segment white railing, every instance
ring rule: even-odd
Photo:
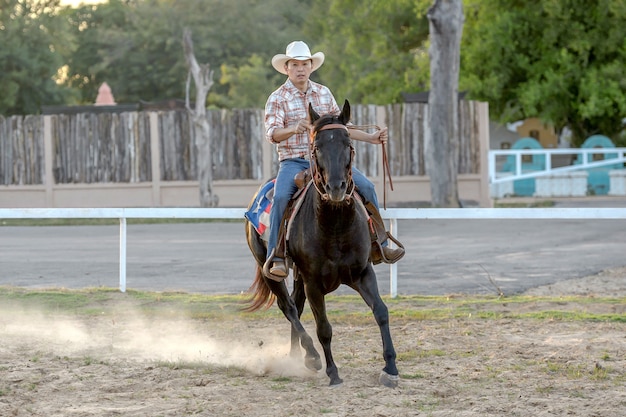
[[[33,219],[52,218],[115,218],[120,220],[119,272],[119,288],[121,292],[126,292],[126,269],[127,231],[126,224],[128,218],[233,219],[243,219],[246,209],[240,208],[11,208],[0,208],[0,219],[20,219],[29,218]],[[391,233],[398,237],[397,220],[460,219],[626,219],[626,208],[458,208],[427,209],[409,208],[392,208],[381,211],[382,217],[389,220]],[[390,297],[397,297],[397,264],[390,264]]]
[[[564,172],[594,168],[626,162],[626,148],[560,148],[558,149],[526,149],[490,150],[488,154],[489,179],[491,184],[530,178]],[[522,155],[541,155],[545,156],[545,169],[523,173]],[[555,168],[552,167],[552,155],[581,155],[581,163]],[[498,175],[503,173],[497,171],[497,163],[496,158],[499,156],[515,156],[515,171],[506,173],[506,175]],[[593,161],[593,155],[602,154],[606,157],[601,160]],[[606,154],[615,154],[615,156],[607,159]]]

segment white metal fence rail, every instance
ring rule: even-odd
[[[609,166],[626,162],[626,148],[560,148],[556,149],[519,149],[497,150],[490,150],[488,154],[489,179],[491,184],[506,182],[565,172]],[[539,155],[545,157],[544,165],[544,169],[530,172],[524,172],[522,160],[522,156],[527,156]],[[552,167],[552,155],[565,155],[580,156],[580,163],[559,167]],[[511,156],[515,159],[515,170],[507,173],[504,177],[501,172],[497,172],[498,162],[495,158],[504,156],[508,157]],[[603,155],[603,159],[599,160],[594,160],[595,154]]]
[[[120,220],[119,272],[119,288],[122,293],[126,291],[126,279],[127,219],[131,218],[230,219],[243,219],[245,208],[239,208],[13,208],[6,209],[0,208],[0,219],[20,219],[29,218],[33,219],[54,218],[115,218]],[[392,208],[381,211],[382,217],[389,220],[391,233],[398,237],[397,220],[462,219],[626,219],[626,208],[459,208],[427,209],[409,208]],[[390,269],[390,296],[397,297],[397,264],[391,264]]]

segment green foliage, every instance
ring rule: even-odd
[[[599,132],[615,139],[622,128],[622,119],[626,114],[626,82],[623,69],[626,61],[626,6],[622,0],[602,0],[590,3],[584,0],[535,0],[527,2],[514,2],[499,0],[466,0],[466,20],[462,45],[461,89],[468,89],[472,98],[490,102],[490,114],[507,122],[535,116],[553,125],[559,130],[567,126],[573,131],[574,144],[578,145],[588,136]]]
[[[315,2],[304,28],[305,34],[311,37],[313,46],[326,53],[326,62],[318,77],[331,88],[339,101],[347,98],[354,102],[384,104],[401,101],[401,92],[426,90],[428,78],[424,77],[424,58],[428,55],[423,43],[428,35],[428,23],[424,13],[430,2],[410,0],[377,0],[366,2],[351,0],[325,0]]]
[[[105,81],[110,85],[117,102],[155,101],[173,98],[184,98],[188,70],[182,46],[182,30],[187,27],[191,30],[196,60],[202,64],[209,64],[215,72],[213,86],[209,96],[209,104],[224,106],[247,104],[258,106],[260,85],[265,85],[264,100],[270,92],[266,87],[272,76],[269,60],[272,55],[284,49],[288,42],[297,37],[304,17],[292,12],[303,7],[298,0],[256,2],[248,0],[110,0],[106,4],[77,8],[70,18],[79,42],[78,52],[70,64],[72,85],[82,89],[84,103],[94,102],[99,84]],[[263,57],[266,71],[262,71],[259,57]],[[225,77],[220,73],[224,70],[228,71]],[[243,100],[236,99],[240,93]],[[247,83],[251,83],[249,92]]]
[[[211,101],[222,104],[222,107],[253,108],[263,108],[268,95],[268,85],[273,86],[277,86],[284,82],[284,76],[274,70],[272,66],[268,64],[267,60],[258,55],[253,54],[245,64],[239,66],[223,64],[221,68],[221,74],[220,84],[229,87],[226,96],[220,96],[216,94],[212,96]]]
[[[324,65],[312,78],[330,86],[339,102],[346,98],[355,103],[385,104],[402,101],[401,93],[429,90],[428,23],[426,14],[433,0],[315,0],[109,0],[105,3],[61,8],[58,0],[0,0],[0,115],[39,113],[42,105],[94,103],[100,84],[108,82],[118,103],[184,98],[188,71],[182,46],[183,28],[191,28],[197,62],[211,65],[216,74],[206,105],[217,107],[262,107],[268,95],[284,81],[284,77],[272,69],[269,59],[293,40],[305,40],[314,52],[323,51],[327,57]],[[510,122],[527,117],[538,117],[560,130],[567,126],[574,132],[574,145],[595,132],[609,136],[619,145],[626,145],[622,122],[626,114],[626,3],[622,0],[534,0],[528,1],[464,0],[465,24],[462,32],[460,90],[468,92],[470,98],[489,102],[491,117]]]
[[[68,21],[72,33],[77,41],[76,51],[69,57],[67,64],[69,69],[67,85],[80,91],[80,104],[92,104],[96,99],[99,86],[106,81],[116,81],[111,74],[102,70],[108,66],[107,62],[116,55],[123,57],[125,52],[110,47],[109,39],[117,33],[123,34],[130,24],[127,19],[127,7],[131,6],[126,2],[118,0],[108,0],[110,2],[96,5],[82,5],[75,9],[66,9],[63,13],[64,18]],[[115,82],[113,93],[117,101],[118,86]]]
[[[67,29],[54,11],[58,8],[59,0],[0,0],[0,85],[2,89],[0,96],[0,114],[6,115],[23,114],[38,114],[42,105],[60,104],[71,100],[70,91],[57,83],[55,79],[64,62],[64,55],[71,51],[71,41],[67,36]]]

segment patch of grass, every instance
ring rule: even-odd
[[[401,379],[411,380],[412,379],[422,379],[426,377],[424,374],[420,373],[408,374],[405,373],[400,375]]]
[[[552,393],[555,391],[555,387],[550,385],[548,386],[539,386],[535,389],[538,393],[547,395]]]
[[[596,366],[593,370],[591,375],[591,379],[594,380],[598,381],[603,380],[607,380],[609,377],[609,373],[611,372],[611,368],[609,367],[600,367]]]
[[[423,401],[418,404],[417,405],[417,410],[428,414],[433,412],[434,411],[438,408],[440,404],[439,400],[433,397],[427,400]]]
[[[108,301],[111,294],[115,294],[115,290],[111,289],[85,290],[47,289],[29,290],[21,288],[13,287],[0,286],[0,300],[2,300],[2,304],[13,304],[18,303],[22,306],[27,307],[36,307],[48,310],[63,312],[79,311],[86,306],[96,303]]]
[[[408,361],[414,359],[426,358],[433,357],[441,357],[446,356],[446,352],[440,349],[430,349],[426,350],[416,349],[412,349],[407,351],[397,353],[397,361]]]
[[[626,322],[626,316],[622,314],[600,314],[581,311],[559,311],[548,310],[544,311],[540,311],[527,313],[517,314],[515,318],[523,319],[526,318],[530,318],[542,320],[580,321],[590,321],[613,322]]]
[[[100,362],[96,359],[90,356],[85,356],[83,359],[83,365],[86,366],[90,366],[90,365],[99,363]]]
[[[0,305],[11,307],[62,314],[77,314],[86,316],[119,314],[132,309],[150,316],[188,317],[202,320],[236,318],[252,320],[284,319],[276,304],[269,309],[251,313],[243,312],[248,295],[209,295],[179,292],[153,292],[129,290],[124,294],[113,288],[90,288],[79,290],[57,289],[27,289],[14,287],[0,286]],[[612,309],[607,307],[626,304],[626,298],[574,297],[543,297],[515,296],[509,297],[462,295],[433,297],[407,296],[384,300],[389,310],[391,321],[395,323],[415,323],[426,320],[498,320],[503,319],[611,322],[626,323],[626,314],[606,313]],[[376,325],[371,311],[359,296],[327,296],[327,311],[331,323],[349,323],[353,325]],[[314,320],[307,306],[302,317],[306,322]]]
[[[524,202],[516,201],[508,201],[504,200],[494,200],[494,208],[536,208],[551,207],[555,206],[555,202],[551,200],[540,200]]]
[[[284,382],[278,382],[280,383],[276,383],[272,384],[270,388],[273,390],[277,390],[282,391],[289,389],[288,388],[287,384]]]
[[[575,380],[582,379],[589,374],[584,365],[580,364],[567,364],[556,362],[548,361],[545,365],[544,369],[546,373],[560,375],[565,377],[569,379]],[[595,370],[601,370],[597,368]],[[598,373],[599,376],[602,373]],[[606,378],[606,373],[604,375]]]
[[[231,365],[226,367],[226,376],[229,378],[234,378],[245,377],[249,375],[248,371],[245,368]],[[246,382],[244,380],[243,384],[245,385]]]

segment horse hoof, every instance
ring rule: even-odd
[[[396,388],[398,385],[399,380],[399,376],[397,375],[391,375],[384,371],[382,371],[379,377],[379,382],[383,385],[390,388]]]
[[[322,363],[320,359],[320,358],[305,357],[305,366],[310,370],[314,371],[318,371],[322,369]]]
[[[330,382],[329,387],[335,388],[340,386],[343,384],[343,380],[341,378],[337,377],[336,379],[332,379]]]

